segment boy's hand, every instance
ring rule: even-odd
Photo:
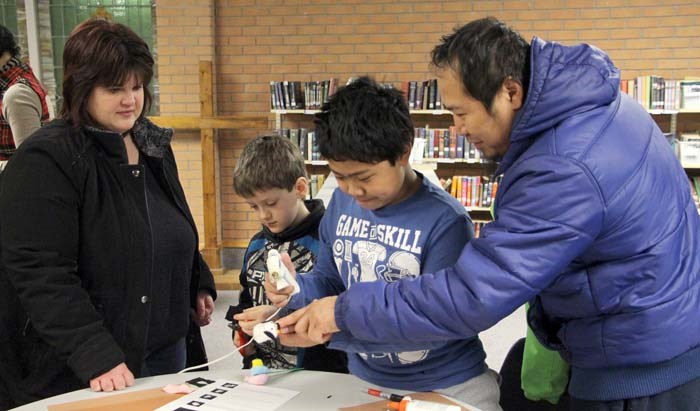
[[[249,356],[255,354],[255,348],[250,344],[246,346],[243,349],[239,349],[251,340],[245,338],[245,335],[240,329],[233,332],[233,342],[234,346],[238,348],[241,355],[245,357],[245,356]]]
[[[291,286],[286,287],[278,291],[276,285],[271,278],[270,274],[266,273],[264,286],[268,300],[276,307],[284,307],[287,303],[291,294],[295,289]],[[281,261],[285,266],[293,277],[296,278],[296,272],[289,256],[287,253],[281,253],[280,256]]]
[[[263,322],[273,314],[276,310],[275,306],[267,305],[262,305],[249,308],[238,314],[234,315],[234,320],[238,321],[240,329],[248,335],[253,336],[253,329],[256,324]]]
[[[305,341],[314,343],[310,345],[296,345],[297,346],[308,346],[325,343],[330,340],[332,334],[341,330],[337,326],[334,313],[337,296],[333,296],[316,300],[309,305],[277,321],[280,328],[280,336],[282,344],[286,344],[285,340],[289,342],[293,347],[295,344],[301,344]],[[283,341],[283,335],[287,335]]]

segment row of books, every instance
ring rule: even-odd
[[[297,81],[270,81],[271,109],[276,110],[291,110],[302,109],[311,110],[320,109],[323,103],[327,102],[329,97],[334,93],[337,87],[337,79],[333,78],[326,80],[305,82]]]
[[[493,177],[487,176],[454,176],[449,179],[449,183],[444,184],[451,195],[459,200],[462,205],[469,208],[479,207],[480,208],[490,208],[495,200],[495,198],[502,176]]]
[[[628,94],[647,110],[653,111],[657,110],[676,111],[682,108],[694,108],[694,95],[691,95],[693,90],[692,86],[693,82],[681,80],[667,80],[660,76],[648,75],[646,76],[640,76],[634,79],[622,80],[620,86],[622,91]]]
[[[274,110],[318,110],[337,89],[338,81],[335,77],[328,80],[306,82],[298,81],[270,81],[270,107]],[[410,110],[438,110],[442,109],[436,79],[420,81],[403,81],[401,90],[406,98]],[[392,83],[379,83],[386,88],[395,88]],[[355,79],[350,77],[348,83]]]
[[[442,109],[439,91],[437,85],[437,79],[429,79],[431,80],[419,81],[407,81],[402,83],[402,91],[406,97],[408,104],[410,110],[438,110]]]
[[[452,126],[448,128],[431,128],[428,126],[414,129],[414,149],[412,153],[414,162],[419,162],[423,159],[462,159],[471,162],[483,162],[480,151],[473,144],[469,143],[464,135],[458,135],[456,127]]]
[[[326,178],[324,174],[315,174],[310,176],[309,177],[309,189],[308,198],[311,199],[316,198],[318,193],[321,189],[324,183]]]
[[[411,162],[418,163],[432,159],[458,159],[470,162],[483,162],[480,151],[472,144],[467,141],[465,136],[458,135],[454,126],[447,129],[439,128],[432,129],[426,126],[422,128],[414,128],[414,146],[411,156]],[[321,160],[315,138],[315,131],[305,128],[285,128],[277,130],[278,134],[291,140],[300,150],[306,160],[312,161]]]
[[[312,130],[304,128],[294,128],[290,129],[285,128],[275,131],[281,136],[290,139],[300,150],[305,160],[312,161],[320,160],[320,155],[315,138],[315,132]]]
[[[667,80],[660,76],[649,75],[621,81],[620,89],[635,99],[648,110],[661,110],[676,111],[682,108],[693,109],[700,108],[700,82],[689,80]],[[337,89],[338,81],[335,77],[327,80],[305,82],[299,81],[270,81],[271,109],[278,110],[318,110]],[[401,90],[406,98],[410,110],[441,110],[442,106],[436,78],[427,80],[405,81],[401,84]],[[394,88],[391,83],[382,83],[384,87]],[[350,78],[348,83],[354,79]]]

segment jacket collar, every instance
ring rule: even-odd
[[[173,134],[173,130],[169,128],[162,128],[154,124],[148,119],[144,117],[136,121],[131,131],[134,142],[139,150],[146,155],[152,157],[162,159],[172,139]],[[86,132],[93,137],[105,150],[110,157],[114,157],[124,162],[128,161],[125,144],[124,146],[122,134],[111,131],[105,130],[91,126],[84,126]]]
[[[263,226],[263,234],[267,240],[278,244],[297,239],[305,235],[318,232],[318,227],[325,211],[325,208],[322,201],[318,199],[314,199],[310,200],[305,200],[305,204],[310,213],[307,217],[295,226],[289,227],[280,233],[272,233],[267,227]]]

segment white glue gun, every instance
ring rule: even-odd
[[[268,251],[267,264],[267,268],[274,283],[275,283],[278,291],[288,286],[293,286],[293,291],[290,295],[294,295],[300,292],[300,288],[296,280],[284,265],[281,260],[279,252],[274,249]]]

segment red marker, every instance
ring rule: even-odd
[[[386,393],[376,389],[372,389],[370,388],[366,390],[369,395],[370,395],[383,398],[393,402],[400,402],[404,397],[405,396],[391,393]]]

